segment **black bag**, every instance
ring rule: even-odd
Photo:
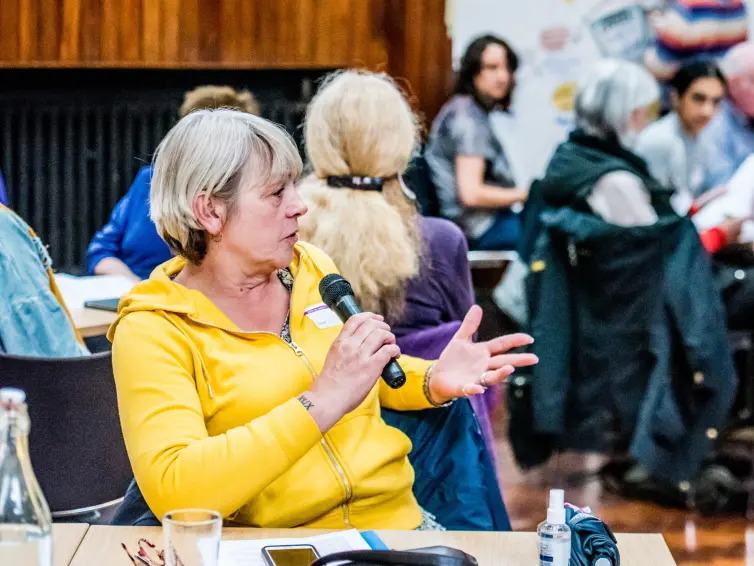
[[[311,566],[323,566],[334,563],[342,563],[348,566],[478,566],[477,559],[459,550],[441,546],[406,551],[382,550],[351,551],[332,554],[319,559]]]

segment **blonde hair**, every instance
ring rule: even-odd
[[[404,310],[406,283],[418,274],[421,260],[421,243],[415,206],[404,194],[399,175],[405,171],[418,139],[418,124],[415,116],[399,88],[387,75],[361,71],[347,71],[331,74],[322,85],[308,108],[305,125],[305,135],[307,155],[314,173],[303,181],[299,192],[309,208],[309,213],[300,219],[301,238],[321,248],[332,257],[344,277],[350,281],[364,310],[383,314],[390,320],[396,321]],[[325,179],[332,175],[354,175],[385,178],[382,192],[328,187]]]
[[[268,186],[274,183],[295,182],[301,174],[302,162],[295,144],[291,138],[282,128],[260,117],[234,110],[220,109],[196,111],[181,119],[168,133],[158,147],[154,157],[154,169],[150,192],[150,214],[159,234],[175,252],[198,265],[207,253],[207,234],[194,216],[192,203],[199,194],[204,193],[228,203],[232,215],[244,167],[249,162],[253,163],[255,175],[251,182],[252,187]]]
[[[229,86],[204,85],[187,92],[184,96],[184,101],[179,110],[179,114],[182,118],[194,111],[205,109],[228,108],[256,115],[260,114],[258,104],[254,96],[248,90],[238,91]]]

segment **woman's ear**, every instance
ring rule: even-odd
[[[192,209],[194,216],[201,226],[212,236],[220,234],[225,223],[227,210],[225,204],[204,192],[202,192],[195,197],[192,203]]]

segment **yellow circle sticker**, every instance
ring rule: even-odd
[[[576,89],[576,82],[566,82],[559,85],[555,90],[553,94],[553,103],[560,111],[567,112],[573,111],[575,103]]]

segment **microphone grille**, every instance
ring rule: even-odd
[[[328,307],[332,308],[337,301],[343,297],[354,294],[352,287],[348,281],[338,274],[328,274],[319,282],[319,291],[323,301]]]

